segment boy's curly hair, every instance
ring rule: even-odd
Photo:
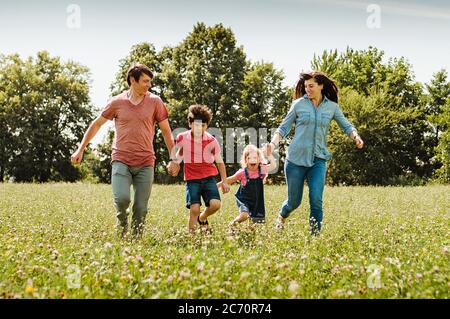
[[[200,120],[204,123],[208,123],[206,124],[209,125],[212,119],[212,113],[210,109],[205,105],[192,105],[189,107],[188,116],[187,118],[189,123],[193,123],[196,120]]]

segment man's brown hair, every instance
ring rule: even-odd
[[[153,79],[153,74],[151,70],[145,65],[140,63],[135,63],[128,69],[127,74],[127,81],[128,85],[131,85],[131,81],[130,78],[132,77],[138,82],[142,74],[146,74],[147,75],[152,79]]]

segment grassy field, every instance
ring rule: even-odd
[[[227,235],[227,225],[237,212],[233,194],[225,194],[221,211],[210,218],[213,234],[186,235],[188,213],[184,208],[184,186],[153,186],[144,238],[137,242],[116,240],[114,229],[115,217],[110,186],[85,184],[0,184],[0,298],[292,298],[450,298],[450,242],[450,186],[404,187],[364,187],[326,188],[324,200],[324,222],[322,234],[317,238],[309,237],[307,193],[300,208],[292,214],[284,231],[278,233],[273,226],[279,207],[286,195],[285,186],[266,186],[267,224],[259,226],[254,233],[244,224],[234,236]]]

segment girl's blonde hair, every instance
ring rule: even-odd
[[[257,152],[259,158],[261,163],[265,163],[266,161],[266,160],[263,153],[261,149],[258,149],[255,145],[251,144],[249,144],[244,148],[243,153],[240,160],[241,168],[246,168],[246,160],[249,155],[251,151],[253,151]]]

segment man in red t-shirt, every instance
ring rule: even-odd
[[[132,237],[141,237],[154,177],[155,155],[153,145],[155,123],[158,123],[170,154],[174,146],[172,134],[168,119],[168,112],[160,97],[148,92],[153,78],[153,74],[148,67],[142,64],[135,64],[128,70],[127,79],[130,89],[114,97],[103,110],[100,116],[93,121],[86,132],[80,145],[71,157],[72,163],[77,165],[81,162],[85,148],[101,127],[108,120],[114,120],[116,133],[112,148],[112,175],[111,180],[114,197],[114,202],[117,214],[119,235],[126,236],[128,225],[128,216],[127,209],[130,203],[130,188],[133,184],[134,192],[132,223]],[[179,164],[172,161],[168,164],[168,170],[171,175],[179,172]]]
[[[174,151],[179,162],[184,161],[184,178],[186,181],[186,206],[190,211],[190,217],[188,227],[189,232],[193,232],[197,223],[204,225],[208,229],[208,217],[220,209],[221,203],[220,195],[214,177],[220,172],[222,182],[221,186],[223,193],[229,192],[230,188],[226,181],[227,177],[224,163],[221,154],[221,149],[216,139],[210,134],[206,130],[212,118],[212,113],[205,105],[193,105],[189,107],[188,119],[188,123],[191,130],[179,134],[176,139],[176,145]],[[202,197],[206,208],[202,213],[200,212],[201,202]],[[177,175],[177,172],[171,175]]]

